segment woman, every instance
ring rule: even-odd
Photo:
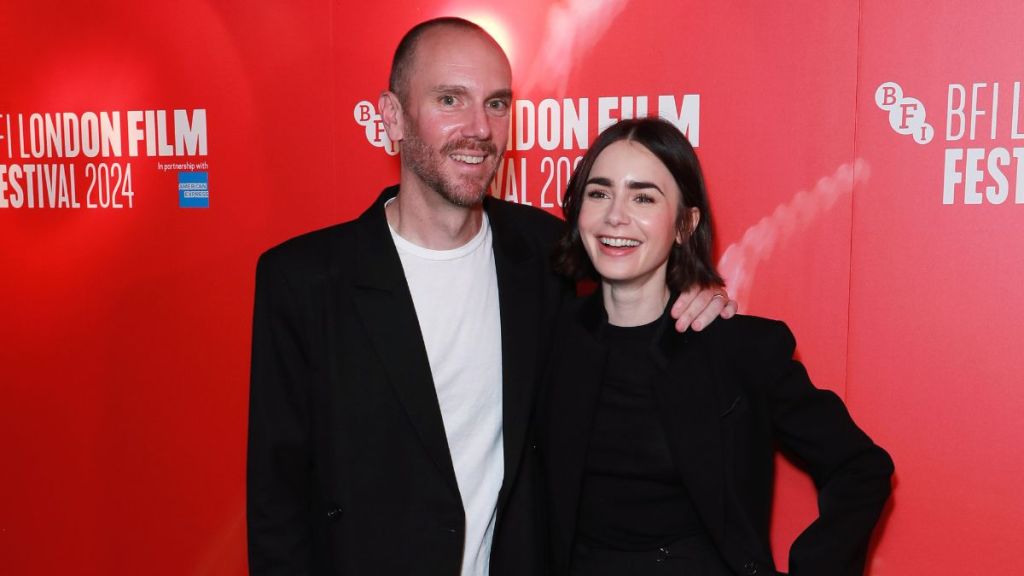
[[[790,552],[791,575],[862,575],[869,538],[890,492],[891,459],[855,425],[837,395],[815,388],[793,355],[795,341],[783,323],[751,316],[717,321],[701,332],[675,333],[665,308],[676,292],[695,286],[722,285],[711,258],[712,224],[700,167],[692,147],[674,126],[658,119],[621,121],[598,137],[570,180],[564,207],[568,228],[556,255],[556,267],[576,279],[590,277],[601,281],[598,292],[564,313],[547,382],[549,393],[540,421],[549,495],[550,531],[554,574],[580,576],[670,574],[701,576],[775,574],[769,542],[774,446],[779,445],[805,464],[818,489],[820,515],[794,543]]]

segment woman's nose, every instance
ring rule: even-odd
[[[629,222],[629,218],[627,208],[624,201],[618,196],[612,200],[605,215],[606,222],[611,225],[621,225]]]

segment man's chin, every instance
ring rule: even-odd
[[[478,190],[470,190],[464,189],[448,190],[441,194],[445,200],[454,205],[467,208],[476,206],[482,203],[483,199],[486,195],[486,187],[483,187]]]
[[[441,196],[454,205],[464,207],[471,207],[479,205],[487,194],[491,178],[485,183],[481,183],[474,179],[472,180],[463,178],[456,186],[446,186],[444,191],[440,191]]]

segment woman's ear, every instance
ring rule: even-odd
[[[681,226],[676,235],[676,243],[681,244],[695,232],[700,220],[700,213],[699,209],[695,207],[692,207],[687,210],[688,214],[683,217],[684,218],[683,222],[689,225],[685,227]]]

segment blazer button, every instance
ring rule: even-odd
[[[342,509],[339,507],[335,507],[328,510],[326,514],[327,518],[333,521],[339,519],[342,512]]]
[[[744,569],[747,574],[751,576],[758,574],[758,566],[755,562],[751,561],[744,564]]]

